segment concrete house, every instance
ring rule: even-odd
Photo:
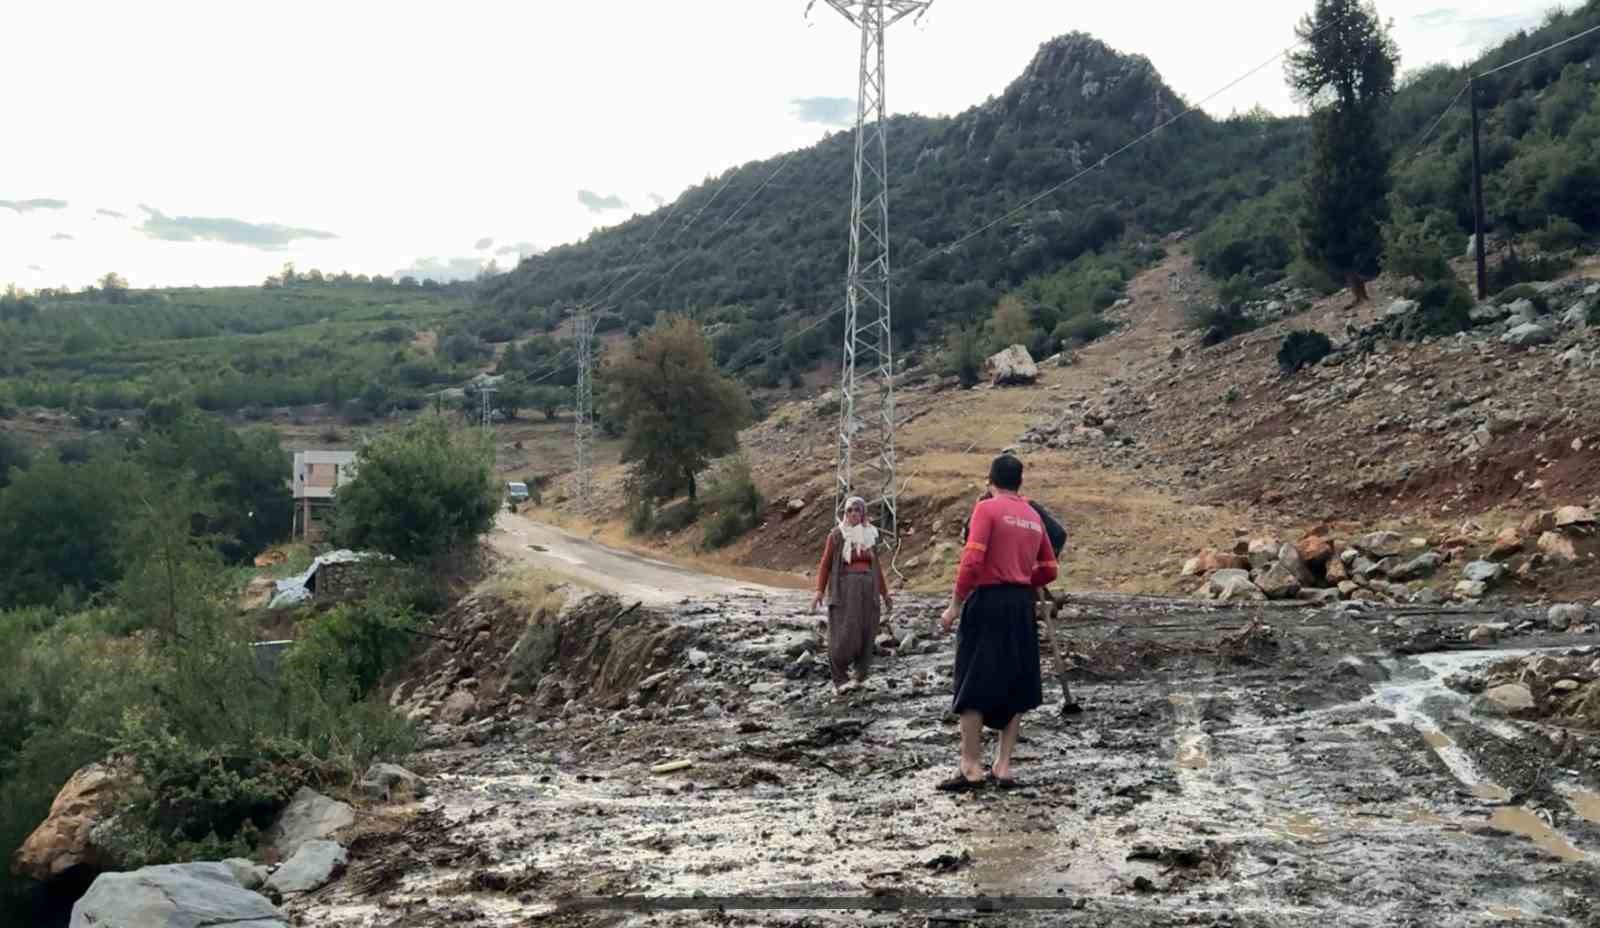
[[[294,536],[308,540],[314,530],[314,510],[326,510],[332,507],[337,488],[354,476],[356,453],[352,451],[333,451],[305,450],[294,452],[291,479],[295,507]]]

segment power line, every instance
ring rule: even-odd
[[[1406,157],[1406,162],[1413,160],[1421,151],[1445,118],[1467,92],[1471,85],[1470,81],[1464,83],[1460,89],[1429,127],[1415,146],[1410,155]]]
[[[1499,66],[1489,71],[1473,76],[1477,79],[1487,77],[1520,64],[1589,35],[1600,31],[1600,24],[1572,36],[1510,62]]]

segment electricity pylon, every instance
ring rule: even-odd
[[[933,0],[826,0],[829,4],[860,30],[860,52],[842,372],[841,377],[835,501],[839,515],[847,496],[864,496],[877,524],[895,540],[896,512],[893,375],[887,157],[885,125],[885,30],[910,14],[922,15]]]

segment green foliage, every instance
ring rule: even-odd
[[[1509,305],[1520,300],[1526,299],[1533,304],[1537,312],[1542,315],[1550,313],[1551,308],[1544,294],[1530,284],[1517,284],[1501,291],[1494,296],[1494,302],[1500,305]]]
[[[1305,44],[1288,58],[1288,79],[1297,96],[1312,105],[1312,148],[1301,225],[1305,254],[1335,277],[1350,279],[1359,296],[1365,296],[1359,278],[1377,274],[1381,247],[1380,226],[1387,217],[1388,155],[1382,128],[1389,103],[1394,94],[1398,52],[1375,8],[1365,0],[1317,0],[1313,14],[1301,20],[1295,34]]]
[[[1535,242],[1543,251],[1560,251],[1576,248],[1582,245],[1588,240],[1589,236],[1581,226],[1571,220],[1559,217],[1548,219],[1545,226],[1534,235]]]
[[[1470,312],[1474,304],[1471,294],[1461,282],[1452,275],[1423,281],[1420,285],[1409,292],[1407,296],[1421,304],[1419,309],[1403,318],[1400,337],[1409,340],[1419,340],[1425,337],[1444,337],[1468,330],[1471,326]]]
[[[1448,254],[1459,253],[1464,242],[1454,228],[1450,216],[1437,212],[1421,215],[1415,210],[1402,205],[1395,209],[1392,220],[1383,227],[1383,268],[1392,274],[1426,280],[1446,277],[1451,273],[1447,259]]]
[[[659,500],[685,492],[694,500],[697,492],[696,475],[711,460],[737,451],[739,430],[753,415],[749,399],[736,383],[719,374],[712,363],[710,349],[700,324],[686,317],[665,317],[649,330],[607,355],[605,366],[609,405],[608,416],[624,423],[623,461],[632,464],[641,491]]]
[[[1189,326],[1202,332],[1202,344],[1209,347],[1218,344],[1258,327],[1259,323],[1247,315],[1238,304],[1213,304],[1198,303],[1189,305],[1185,314]]]
[[[704,498],[704,509],[712,514],[706,525],[703,542],[708,549],[721,549],[760,524],[764,500],[754,481],[749,462],[745,457],[739,456],[725,462],[711,481]]]
[[[23,470],[27,468],[32,458],[27,446],[17,437],[8,431],[0,431],[0,491],[10,485],[12,470]]]
[[[1019,296],[1010,295],[1001,299],[997,305],[990,323],[990,348],[997,352],[1013,345],[1031,346],[1034,340],[1035,326],[1027,307]]]
[[[297,626],[295,646],[286,660],[289,673],[315,682],[318,689],[345,686],[352,687],[357,698],[365,697],[373,691],[386,671],[397,664],[411,649],[419,619],[408,603],[391,601],[389,597],[379,594],[363,601],[341,604],[327,611],[306,615]]]
[[[490,529],[499,506],[499,490],[492,473],[493,447],[477,433],[453,433],[441,417],[425,415],[404,427],[379,436],[358,451],[355,477],[340,487],[336,531],[341,543],[357,548],[381,552],[411,563],[428,560],[469,546]]]
[[[958,376],[962,387],[970,388],[980,381],[984,358],[982,352],[980,330],[974,327],[960,327],[950,332],[946,339],[946,346],[942,359],[942,368],[945,376]]]
[[[1315,330],[1297,330],[1288,334],[1281,343],[1276,357],[1281,372],[1286,376],[1294,374],[1302,368],[1316,364],[1332,352],[1332,342],[1326,334]]]
[[[1100,315],[1093,313],[1085,313],[1068,318],[1057,325],[1052,334],[1057,344],[1064,349],[1081,347],[1106,335],[1115,330],[1115,325]]]
[[[1490,290],[1497,291],[1519,284],[1549,280],[1558,277],[1572,267],[1574,262],[1570,256],[1562,255],[1539,254],[1527,259],[1511,249],[1502,261],[1489,267],[1488,282]]]
[[[0,492],[0,569],[0,607],[55,604],[64,597],[79,598],[105,589],[119,578],[117,526],[127,510],[131,494],[146,483],[140,471],[120,455],[98,455],[82,463],[69,463],[46,454],[24,471],[12,471],[11,484]]]
[[[1225,280],[1241,275],[1259,274],[1274,277],[1282,274],[1295,258],[1295,247],[1292,239],[1297,193],[1291,185],[1283,184],[1266,197],[1243,201],[1223,214],[1194,238],[1192,252],[1198,264],[1214,277]]]

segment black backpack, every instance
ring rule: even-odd
[[[1053,552],[1058,559],[1065,547],[1067,540],[1067,533],[1065,529],[1044,506],[1033,500],[1028,500],[1029,504],[1039,516],[1050,542]],[[961,542],[965,545],[971,523],[962,525]]]

